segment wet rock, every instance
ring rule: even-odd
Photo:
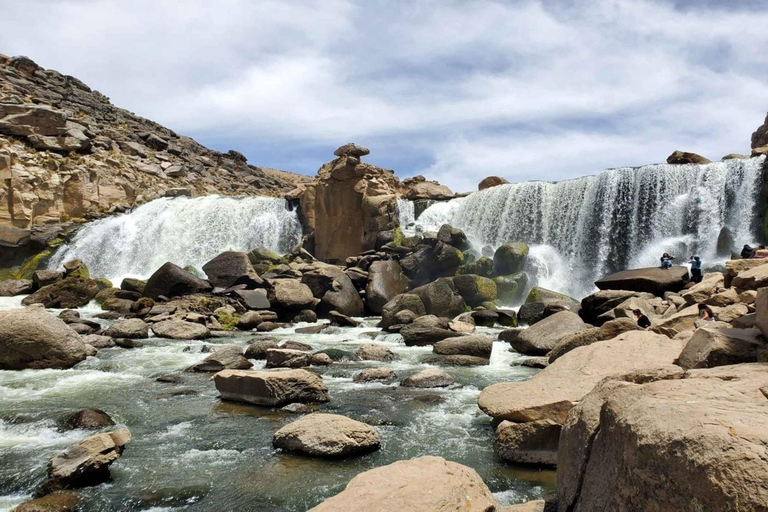
[[[544,319],[518,334],[510,343],[516,351],[528,355],[545,355],[556,346],[563,337],[587,329],[588,325],[584,323],[578,315],[569,311],[562,311]]]
[[[490,176],[483,179],[478,185],[478,189],[479,191],[494,187],[510,183],[505,179],[501,177],[495,176]]]
[[[447,224],[443,224],[439,229],[437,235],[437,239],[442,242],[458,249],[461,251],[471,248],[466,235],[462,230],[453,227]]]
[[[340,313],[337,311],[331,311],[327,314],[330,319],[330,324],[342,327],[357,327],[360,323],[350,317]]]
[[[62,424],[65,428],[72,429],[97,429],[115,425],[114,421],[105,411],[98,409],[84,409],[65,416],[62,420]]]
[[[26,305],[37,304],[42,304],[47,308],[63,308],[65,309],[83,307],[96,297],[100,290],[98,283],[94,280],[87,278],[82,279],[76,276],[72,276],[55,282],[39,289],[22,300],[22,304]]]
[[[135,340],[126,338],[115,338],[114,340],[115,346],[126,349],[143,348],[144,344]]]
[[[303,351],[312,351],[313,347],[309,344],[303,343],[296,341],[288,340],[280,344],[279,348]]]
[[[245,358],[241,347],[237,345],[225,345],[217,350],[202,361],[190,367],[188,371],[197,372],[218,372],[227,369],[243,370],[251,368],[253,364]]]
[[[510,462],[553,466],[557,464],[558,442],[562,426],[551,420],[542,420],[523,423],[515,423],[505,420],[500,423],[496,430],[496,446],[497,452],[502,459]]]
[[[212,286],[215,287],[227,288],[233,285],[237,281],[245,276],[255,283],[261,284],[262,280],[258,276],[250,262],[247,254],[243,252],[229,251],[225,251],[206,263],[202,268]]]
[[[403,338],[404,342],[407,346],[417,346],[430,345],[442,340],[453,337],[457,337],[463,335],[449,329],[449,320],[446,318],[439,318],[433,315],[427,315],[418,318],[412,323],[404,326],[400,329],[400,333]]]
[[[36,270],[32,276],[32,280],[35,288],[38,289],[53,283],[63,278],[63,273],[61,272],[50,270]]]
[[[134,292],[143,295],[147,282],[146,280],[137,279],[133,278],[124,278],[121,283],[120,288],[125,291]]]
[[[315,303],[315,299],[309,287],[297,279],[276,279],[271,281],[271,288],[269,289],[268,296],[270,303],[279,308],[287,310],[299,311],[305,309],[312,309]]]
[[[482,366],[487,365],[491,362],[488,358],[476,356],[455,354],[453,355],[431,355],[425,356],[420,359],[421,363],[434,365],[447,366]]]
[[[528,367],[532,368],[541,369],[546,368],[550,363],[548,357],[530,357],[523,360],[520,364],[520,366]]]
[[[475,261],[462,264],[457,270],[457,274],[461,275],[466,274],[473,274],[489,278],[493,276],[493,260],[486,256],[482,256]],[[501,298],[501,289],[498,290],[499,298]],[[498,281],[495,280],[498,287]]]
[[[496,251],[493,256],[494,272],[498,275],[507,275],[516,274],[522,271],[528,255],[529,249],[528,245],[522,242],[502,244]]]
[[[317,352],[319,353],[312,354],[310,360],[310,364],[314,366],[328,366],[333,363],[333,359],[327,354],[323,352]]]
[[[387,347],[382,345],[371,343],[363,345],[355,351],[356,356],[363,360],[382,361],[391,361],[399,358],[399,356],[393,352]]]
[[[280,411],[295,414],[307,414],[312,413],[317,411],[318,407],[312,404],[298,403],[291,403],[281,408]]]
[[[348,351],[339,349],[329,348],[315,352],[315,355],[322,354],[326,355],[334,362],[354,362],[362,360],[355,353]]]
[[[270,308],[271,304],[267,296],[267,291],[263,289],[257,289],[253,290],[236,290],[232,292],[233,296],[239,298],[244,305],[249,309],[254,310],[265,310]]]
[[[599,342],[572,350],[527,381],[494,384],[484,389],[478,399],[478,406],[491,417],[521,423],[546,419],[562,424],[571,408],[603,378],[649,369],[666,368],[682,373],[682,369],[673,365],[684,345],[684,341],[672,340],[649,331],[631,331],[623,334],[614,339]]]
[[[38,306],[33,306],[28,308],[0,311],[0,370],[10,370],[56,368],[70,368],[86,358],[86,347],[76,332],[59,319]]]
[[[270,311],[250,311],[243,314],[238,321],[236,325],[238,329],[245,330],[251,330],[258,327],[262,323],[277,320],[277,315]]]
[[[278,347],[278,341],[272,338],[256,338],[251,340],[245,350],[244,357],[248,359],[254,359],[259,360],[266,359],[266,353],[269,349]]]
[[[666,292],[680,292],[689,281],[688,268],[681,266],[674,266],[668,269],[656,268],[645,268],[622,271],[607,276],[594,283],[601,290],[617,290],[643,292],[650,293],[660,297]]]
[[[367,310],[372,314],[377,315],[381,314],[383,307],[396,296],[405,292],[408,284],[408,279],[403,273],[401,267],[396,261],[390,260],[373,262],[368,272],[368,279],[365,291],[365,305]]]
[[[75,512],[79,510],[82,499],[79,495],[71,492],[61,491],[54,492],[45,496],[27,501],[14,508],[12,512]]]
[[[46,493],[58,490],[78,488],[100,484],[110,479],[109,466],[121,456],[126,446],[132,438],[128,429],[121,428],[112,432],[96,434],[87,438],[75,446],[68,449],[54,458],[51,462],[48,469],[48,480],[44,485],[41,492]]]
[[[398,323],[395,318],[397,314],[403,311],[410,311],[417,316],[421,316],[426,314],[425,305],[419,296],[414,294],[406,293],[406,294],[397,295],[393,299],[386,303],[382,309],[382,319],[378,327],[387,328]]]
[[[409,377],[404,378],[399,384],[404,387],[424,388],[447,387],[452,385],[456,382],[454,378],[445,372],[435,368],[430,368],[419,372]]]
[[[475,331],[476,325],[475,327],[474,319],[470,316],[461,315],[457,320],[453,320],[448,323],[448,328],[452,331],[463,334],[470,334]],[[411,323],[414,319],[409,322],[403,322],[404,324]]]
[[[485,310],[481,310],[477,311],[472,311],[471,316],[476,325],[487,327],[493,327],[497,322],[499,318],[499,314],[495,311]]]
[[[768,345],[758,329],[715,329],[704,327],[696,330],[681,352],[677,364],[686,369],[699,368],[708,368],[743,363],[757,362],[757,357],[760,350],[768,349]]]
[[[353,378],[353,382],[357,383],[376,382],[390,382],[396,379],[396,374],[392,369],[384,367],[378,368],[371,368],[363,370],[355,375]]]
[[[298,420],[287,425],[276,432],[273,437],[273,446],[284,450],[302,453],[309,456],[326,457],[343,457],[368,453],[379,449],[380,441],[377,431],[369,425],[340,415],[316,413],[305,416]]]
[[[92,334],[81,337],[83,343],[90,345],[97,349],[110,348],[116,346],[112,337],[95,334]]]
[[[296,323],[301,323],[299,322],[308,323],[313,323],[317,322],[318,317],[314,311],[308,309],[306,310],[302,310],[297,313],[291,320]]]
[[[34,287],[33,282],[27,279],[12,279],[0,281],[0,296],[12,296],[31,293]]]
[[[328,390],[320,376],[305,370],[298,369],[278,371],[257,371],[225,370],[216,374],[214,378],[215,384],[223,400],[237,401],[269,406],[279,406],[293,402],[312,403],[330,401]]]
[[[161,296],[169,298],[197,293],[209,292],[212,288],[208,282],[198,278],[193,274],[172,263],[168,262],[155,271],[149,279],[144,289],[144,295],[156,300]]]
[[[433,282],[416,288],[410,291],[408,295],[415,295],[419,297],[424,306],[425,312],[430,315],[452,318],[466,311],[467,306],[463,298],[458,293],[452,279],[448,278],[441,278]]]
[[[266,368],[301,368],[311,365],[312,354],[299,350],[277,348],[266,350]]]
[[[487,302],[495,301],[497,298],[497,289],[496,284],[492,279],[476,275],[466,274],[453,277],[453,282],[458,293],[470,307],[475,307]]]
[[[496,499],[477,473],[471,468],[432,455],[401,461],[364,472],[352,479],[341,493],[326,500],[311,510],[311,512],[333,512],[363,510],[374,512],[402,511],[419,512],[493,511],[500,507]],[[425,483],[428,483],[429,491],[425,493]]]
[[[443,355],[463,355],[474,356],[489,359],[493,348],[493,341],[491,337],[484,335],[479,334],[452,338],[443,340],[438,342],[433,345],[433,353]]]
[[[281,323],[277,323],[269,321],[265,321],[258,325],[256,330],[259,332],[270,332],[277,329],[285,327],[286,325]]]
[[[105,298],[101,304],[102,309],[118,313],[118,317],[123,315],[127,315],[131,310],[133,306],[134,302],[130,300],[117,298],[115,297]],[[97,295],[97,301],[99,299]]]
[[[210,330],[201,324],[176,320],[166,320],[152,325],[152,332],[158,337],[182,340],[203,339],[210,337]]]
[[[117,338],[140,339],[149,337],[149,324],[140,319],[130,319],[116,322],[105,331],[105,334],[113,338]]]

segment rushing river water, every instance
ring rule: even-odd
[[[88,407],[103,409],[132,432],[133,439],[122,456],[112,467],[113,482],[79,491],[85,498],[83,510],[304,511],[342,490],[351,478],[363,471],[399,460],[432,454],[475,468],[502,503],[519,503],[553,493],[555,472],[510,465],[500,460],[493,451],[493,431],[488,418],[475,406],[479,391],[493,382],[527,379],[537,371],[516,365],[524,357],[510,351],[504,342],[495,342],[490,366],[446,369],[460,384],[446,389],[413,390],[394,385],[352,383],[352,377],[359,369],[389,364],[401,379],[427,367],[418,360],[431,352],[431,347],[406,347],[399,336],[385,333],[374,327],[375,319],[366,319],[362,328],[330,328],[318,335],[296,334],[291,327],[267,334],[282,340],[296,340],[311,344],[315,349],[336,348],[353,352],[361,345],[373,341],[389,347],[402,358],[391,363],[364,362],[338,363],[314,370],[322,373],[332,399],[319,410],[341,414],[375,425],[382,439],[381,451],[342,460],[323,460],[279,452],[271,446],[272,433],[300,416],[269,408],[223,402],[218,398],[211,374],[188,374],[182,370],[204,358],[203,345],[233,343],[245,346],[257,333],[240,333],[238,337],[189,342],[150,338],[141,349],[106,348],[70,370],[0,371],[0,511],[9,510],[24,500],[45,480],[47,465],[51,458],[94,432],[85,430],[63,431],[56,423],[64,414]],[[180,383],[160,383],[155,378],[169,374],[181,374]],[[0,308],[17,307],[21,297],[0,300]],[[80,314],[87,319],[99,311],[83,309]],[[263,367],[263,361],[257,361],[255,369]],[[479,329],[494,334],[499,330]]]

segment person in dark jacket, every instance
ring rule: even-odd
[[[703,278],[702,271],[702,263],[700,258],[697,254],[691,257],[690,265],[691,263],[691,281],[695,283],[701,282]]]
[[[651,320],[638,309],[634,309],[633,312],[637,320],[637,325],[642,328],[646,329],[651,326]]]
[[[744,259],[750,259],[754,258],[756,254],[756,250],[749,245],[745,244],[741,252],[741,258]]]

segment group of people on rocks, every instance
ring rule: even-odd
[[[717,319],[713,310],[707,304],[700,303],[698,306],[698,318],[705,321],[716,321]],[[643,329],[648,329],[651,325],[651,320],[639,309],[633,310],[638,326]]]
[[[691,281],[698,283],[703,279],[702,268],[702,261],[699,255],[694,255],[690,257],[691,273]],[[668,269],[672,267],[672,262],[675,258],[665,251],[660,259],[662,269]]]

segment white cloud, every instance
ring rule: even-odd
[[[125,0],[47,2],[0,0],[0,52],[27,55],[44,65],[74,75],[113,98],[114,103],[201,139],[260,156],[256,164],[313,172],[336,146],[351,140],[372,146],[371,162],[389,160],[376,146],[398,152],[399,175],[422,173],[460,190],[471,189],[487,174],[503,174],[509,179],[563,179],[597,172],[602,168],[662,161],[674,149],[692,150],[716,158],[728,152],[748,152],[750,134],[762,120],[768,99],[765,74],[768,13],[757,10],[696,7],[677,11],[669,2],[620,0],[576,2],[419,1],[406,3],[378,1],[324,0],[291,2],[232,0],[222,2]],[[285,147],[295,148],[296,158],[286,157]]]

